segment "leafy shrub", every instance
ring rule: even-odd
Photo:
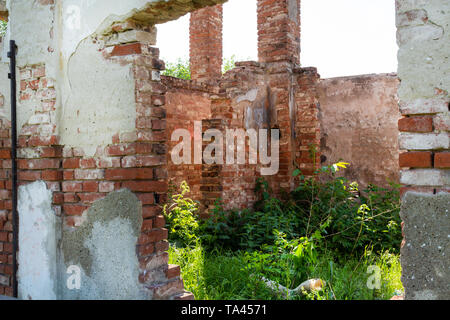
[[[273,230],[278,230],[286,235],[287,239],[293,239],[300,236],[309,238],[318,232],[322,235],[322,247],[344,254],[362,253],[368,245],[379,251],[387,248],[396,250],[399,246],[401,239],[399,208],[400,204],[398,186],[393,185],[390,189],[380,188],[372,185],[361,192],[358,188],[357,183],[350,183],[344,178],[335,176],[336,172],[347,167],[343,162],[321,168],[316,174],[321,175],[326,175],[330,178],[324,182],[317,178],[306,179],[298,169],[293,174],[299,181],[298,186],[282,200],[272,196],[267,183],[263,180],[258,180],[256,190],[260,197],[253,210],[233,211],[224,211],[219,203],[208,220],[202,223],[201,230],[201,238],[210,245],[234,249],[257,249],[264,245],[272,245],[276,239]]]
[[[199,223],[196,214],[198,210],[198,204],[191,199],[186,197],[186,194],[190,192],[190,188],[186,182],[182,182],[180,187],[181,191],[180,193],[169,195],[170,201],[168,204],[164,205],[163,211],[169,230],[169,241],[174,242],[180,246],[187,246],[198,240],[198,235]]]
[[[401,239],[400,219],[399,214],[400,202],[398,186],[392,184],[390,189],[381,188],[371,185],[361,193],[356,182],[350,183],[344,178],[335,176],[336,172],[346,167],[347,163],[339,163],[334,165],[321,168],[317,173],[321,175],[326,175],[330,178],[325,182],[321,182],[317,179],[305,179],[300,170],[293,173],[300,181],[298,186],[291,194],[291,200],[298,213],[299,225],[298,233],[308,236],[317,230],[321,230],[324,238],[324,245],[331,249],[343,254],[357,252],[362,253],[367,246],[373,246],[374,250],[393,249],[398,249]]]
[[[166,76],[169,76],[182,79],[189,80],[191,79],[191,75],[189,61],[187,60],[178,59],[176,62],[170,62],[166,63],[166,67],[162,74]]]
[[[249,210],[244,210],[241,212],[234,210],[228,211],[224,210],[220,200],[216,200],[215,206],[208,219],[203,220],[201,224],[199,237],[204,245],[211,248],[217,247],[234,248],[240,248],[245,226],[248,222],[248,214]]]
[[[187,80],[191,80],[191,76],[190,65],[189,60],[185,59],[179,59],[175,62],[170,62],[166,63],[166,69],[161,73],[164,75]],[[235,54],[229,58],[223,58],[223,65],[222,72],[224,73],[234,68],[236,59]]]

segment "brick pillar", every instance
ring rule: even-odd
[[[300,64],[300,0],[257,0],[258,28],[258,53],[260,62],[276,62],[287,61],[296,64]]]
[[[296,70],[296,80],[294,93],[295,105],[295,114],[293,117],[295,122],[293,126],[295,132],[294,136],[295,162],[296,166],[301,170],[303,175],[309,177],[313,176],[315,171],[320,168],[320,131],[319,108],[319,103],[317,89],[320,78],[316,68],[302,68]]]
[[[194,80],[204,81],[221,77],[222,73],[222,40],[223,18],[223,10],[222,5],[217,5],[212,7],[208,7],[191,13],[190,24],[190,56],[191,78]]]

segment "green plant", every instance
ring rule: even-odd
[[[223,61],[222,73],[225,73],[235,68],[236,58],[235,54],[234,56],[233,54],[232,56],[228,58],[224,58]]]
[[[302,175],[300,170],[295,170],[294,175],[300,179],[297,187],[291,194],[290,202],[292,201],[298,213],[299,225],[298,233],[308,236],[317,230],[322,230],[324,246],[331,250],[337,251],[343,255],[357,252],[362,253],[366,246],[373,246],[376,251],[387,249],[398,250],[401,239],[400,221],[399,212],[400,204],[398,186],[392,184],[390,189],[386,189],[372,186],[360,193],[357,183],[350,183],[344,178],[335,175],[340,169],[345,169],[348,164],[342,162],[329,166],[323,167],[317,171],[317,175],[325,175],[329,178],[324,180],[311,178],[307,179]]]
[[[189,62],[188,60],[184,60],[179,58],[176,62],[170,62],[166,63],[166,69],[161,73],[164,75],[182,79],[189,80],[191,79],[191,75]]]
[[[240,245],[245,226],[249,223],[247,219],[248,217],[248,210],[244,210],[240,212],[236,210],[227,211],[223,209],[223,203],[217,198],[214,208],[207,219],[201,221],[200,234],[200,238],[203,244],[211,248],[217,247],[224,248],[238,248]]]
[[[180,187],[181,191],[180,193],[169,195],[170,203],[164,205],[163,211],[169,231],[169,241],[174,242],[182,246],[190,245],[198,240],[199,223],[196,216],[198,209],[198,204],[191,199],[186,197],[186,194],[190,192],[188,184],[184,180]]]
[[[201,237],[207,244],[234,249],[247,249],[256,250],[265,245],[272,245],[276,239],[274,229],[286,234],[287,239],[293,239],[300,236],[310,238],[318,232],[321,236],[321,248],[339,252],[342,256],[355,253],[361,254],[367,246],[373,246],[375,250],[380,251],[386,249],[398,250],[401,238],[399,210],[400,204],[398,186],[393,184],[390,188],[380,188],[372,185],[360,192],[357,182],[350,183],[344,178],[335,176],[337,172],[346,168],[348,164],[344,162],[340,162],[333,165],[323,167],[317,171],[318,178],[307,178],[297,169],[293,173],[298,181],[297,187],[282,198],[274,197],[266,181],[258,179],[255,190],[259,198],[253,209],[249,209],[241,211],[225,211],[218,201],[208,220],[202,223]],[[329,179],[320,180],[320,176],[325,176]]]
[[[189,80],[191,79],[190,63],[188,59],[183,59],[179,58],[176,62],[166,62],[166,69],[162,73],[162,75],[169,76],[182,79]],[[223,59],[222,73],[225,73],[235,67],[236,57],[237,56],[233,55],[231,57]]]
[[[397,292],[402,292],[403,288],[400,280],[401,272],[399,255],[388,252],[376,253],[368,249],[359,257],[350,257],[340,262],[329,252],[321,252],[311,267],[302,269],[300,275],[294,268],[294,261],[289,255],[295,250],[294,242],[289,243],[285,249],[280,243],[280,251],[267,249],[263,251],[234,251],[219,249],[206,250],[198,241],[191,247],[181,247],[171,246],[169,250],[169,263],[180,265],[186,290],[193,292],[197,300],[269,300],[286,299],[282,295],[272,292],[261,280],[260,275],[292,289],[303,280],[317,278],[324,280],[325,285],[323,290],[300,296],[289,296],[288,299],[317,300],[345,300],[356,299],[360,300],[389,299]],[[373,290],[367,287],[368,273],[368,266],[377,265],[381,271],[381,288]]]

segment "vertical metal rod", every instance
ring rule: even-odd
[[[8,53],[8,57],[10,60],[10,69],[9,78],[11,82],[11,150],[12,172],[11,176],[12,180],[12,202],[13,246],[13,254],[12,258],[13,266],[13,279],[12,283],[13,291],[13,296],[17,298],[18,296],[18,287],[17,274],[18,266],[17,262],[18,242],[18,230],[19,226],[18,223],[17,200],[17,164],[16,160],[17,154],[17,132],[16,101],[16,56],[17,48],[14,40],[10,40],[10,50]]]

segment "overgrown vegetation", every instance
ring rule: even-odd
[[[189,80],[191,79],[190,65],[188,59],[179,59],[175,62],[170,62],[166,63],[166,69],[162,73],[163,75],[170,76],[182,79]],[[234,55],[229,58],[224,58],[223,63],[222,72],[224,73],[234,68],[235,66],[236,57]]]
[[[181,265],[186,286],[199,299],[278,299],[283,297],[270,291],[262,281],[262,277],[272,280],[288,288],[294,288],[307,279],[319,278],[325,281],[324,289],[305,296],[287,297],[293,299],[386,299],[392,297],[395,291],[401,290],[398,249],[401,239],[398,186],[393,185],[388,189],[370,186],[364,190],[359,190],[358,185],[335,175],[340,170],[345,169],[348,164],[340,162],[332,166],[323,167],[317,172],[317,176],[327,176],[328,180],[306,178],[298,169],[293,173],[298,182],[297,188],[279,198],[274,197],[266,181],[259,179],[256,190],[260,198],[253,209],[238,211],[225,211],[219,200],[208,220],[197,219],[198,204],[185,196],[190,190],[184,182],[180,193],[172,196],[172,202],[165,207],[172,246],[170,250],[170,262]],[[381,272],[381,286],[373,291],[367,286],[369,266],[377,266]]]

